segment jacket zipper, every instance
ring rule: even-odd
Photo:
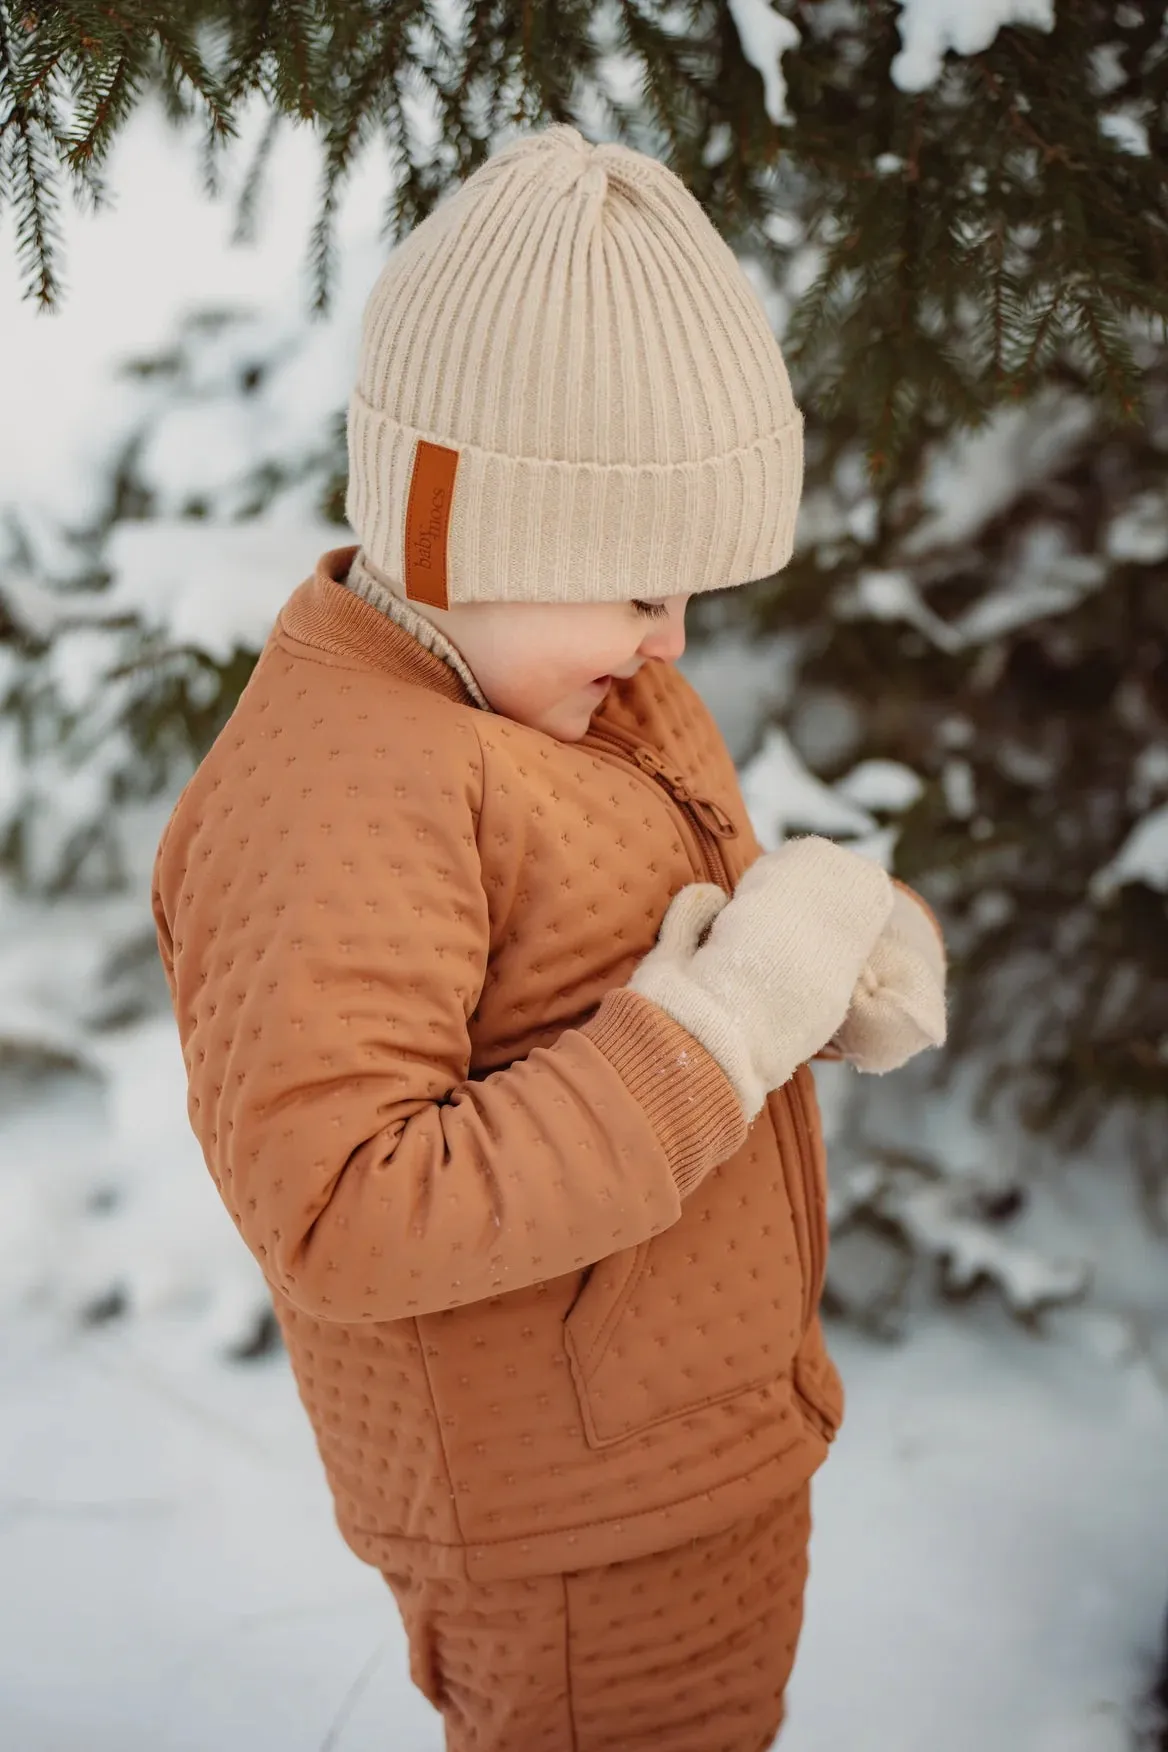
[[[731,894],[734,886],[725,862],[720,842],[737,837],[738,829],[726,812],[712,799],[694,792],[684,774],[661,759],[654,749],[605,729],[590,728],[581,746],[597,743],[618,751],[664,787],[691,823],[705,877]],[[809,1326],[815,1307],[822,1265],[814,1189],[811,1183],[815,1159],[802,1095],[792,1077],[783,1089],[799,1144],[807,1236],[805,1271],[805,1330]]]
[[[809,1327],[822,1291],[820,1280],[823,1268],[823,1254],[821,1249],[817,1191],[812,1184],[815,1155],[812,1145],[811,1132],[802,1091],[793,1076],[788,1083],[789,1103],[799,1140],[801,1158],[804,1165],[803,1182],[807,1231],[808,1275],[804,1330]]]
[[[716,801],[694,791],[683,773],[669,765],[650,747],[594,728],[589,730],[584,743],[596,741],[618,750],[664,787],[691,823],[705,879],[730,892],[733,886],[721,849],[721,841],[737,838],[738,827]]]

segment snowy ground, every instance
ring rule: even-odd
[[[408,1682],[404,1639],[379,1578],[348,1554],[334,1531],[314,1449],[283,1359],[223,1367],[190,1345],[181,1317],[129,1333],[112,1329],[73,1336],[33,1319],[9,1325],[0,1372],[4,1418],[0,1449],[0,1711],[13,1752],[245,1752],[439,1752],[439,1720]],[[986,1752],[1119,1752],[1168,1579],[1163,1482],[1168,1405],[1144,1366],[1085,1357],[1076,1347],[1014,1336],[971,1316],[933,1320],[905,1346],[887,1350],[835,1335],[850,1394],[850,1415],[835,1457],[820,1477],[808,1621],[793,1688],[788,1752]]]
[[[0,1743],[19,1752],[324,1751],[439,1752],[438,1721],[407,1681],[405,1650],[391,1600],[336,1536],[311,1437],[282,1357],[231,1364],[221,1351],[249,1333],[263,1298],[259,1277],[217,1199],[185,1120],[183,1070],[172,1021],[165,1015],[121,1032],[81,1038],[104,1082],[60,1081],[36,1094],[0,1089]],[[918,1314],[898,1349],[832,1335],[849,1389],[849,1419],[819,1486],[807,1631],[797,1666],[785,1752],[987,1752],[1124,1752],[1168,1588],[1168,1506],[1163,1486],[1168,1428],[1168,1259],[1140,1222],[1121,1161],[1030,1166],[1036,1199],[1018,1241],[1059,1257],[1090,1259],[1096,1283],[1089,1306],[1052,1317],[1042,1338],[1008,1323],[994,1298],[956,1314]],[[96,981],[97,949],[127,928],[126,904],[25,909],[0,898],[0,994],[36,1020],[68,1015]],[[901,1116],[923,1148],[945,1137],[955,1166],[994,1158],[998,1149],[948,1103]],[[86,1330],[76,1314],[118,1290],[126,1316]],[[823,1067],[828,1120],[840,1076]],[[45,1038],[66,1047],[79,1037],[63,1025]],[[723,676],[707,665],[704,682],[715,699]]]
[[[106,1085],[59,1082],[26,1101],[0,1092],[0,1744],[22,1752],[439,1752],[438,1718],[409,1685],[401,1630],[380,1579],[348,1553],[335,1532],[316,1454],[282,1357],[227,1364],[218,1353],[255,1311],[259,1279],[216,1199],[185,1121],[178,1045],[167,1020],[89,1042]],[[1144,1234],[1120,1163],[1049,1175],[1039,1191],[1031,1239],[1092,1260],[1097,1282],[1088,1308],[1059,1315],[1042,1338],[1008,1324],[994,1301],[917,1319],[904,1346],[885,1348],[835,1332],[851,1408],[836,1453],[820,1478],[808,1616],[783,1752],[1125,1752],[1168,1591],[1168,1253]],[[123,405],[108,394],[108,360],[167,338],[175,311],[213,295],[270,304],[273,285],[296,288],[312,202],[311,160],[292,141],[278,187],[297,186],[251,254],[226,249],[227,216],[198,200],[192,157],[157,137],[142,123],[111,169],[121,209],[70,236],[70,300],[57,328],[14,308],[12,286],[0,280],[0,380],[30,389],[20,423],[0,427],[0,495],[38,523],[80,514]],[[94,946],[128,924],[126,905],[26,913],[0,895],[0,1024],[18,1009],[65,1045],[77,993],[95,978]],[[756,647],[731,663],[698,658],[693,673],[721,714],[737,756],[749,753],[753,702],[782,683],[781,650]],[[343,378],[359,287],[343,295],[300,417],[310,426]],[[73,1316],[117,1283],[130,1315],[86,1329]],[[359,214],[348,234],[352,261],[376,254]],[[775,742],[755,774],[776,781],[786,750]],[[120,1202],[95,1211],[112,1184]]]

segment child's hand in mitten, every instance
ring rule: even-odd
[[[892,911],[857,984],[846,1020],[830,1042],[833,1049],[863,1072],[882,1073],[898,1068],[920,1051],[943,1045],[946,1038],[946,956],[939,930],[912,891],[897,882]]]
[[[709,1050],[737,1089],[747,1119],[758,1113],[768,1092],[781,1086],[842,1024],[857,981],[889,915],[895,893],[887,873],[873,861],[813,835],[787,842],[780,850],[760,856],[740,880],[731,899],[712,884],[691,884],[679,891],[666,914],[655,948],[635,967],[628,986],[662,1008]]]

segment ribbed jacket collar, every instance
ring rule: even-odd
[[[456,702],[475,707],[475,701],[456,672],[438,656],[428,650],[380,610],[347,588],[343,581],[358,550],[356,544],[325,551],[318,560],[313,574],[298,586],[278,613],[275,636],[377,667],[409,683],[431,689]]]

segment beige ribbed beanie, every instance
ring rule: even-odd
[[[680,179],[655,159],[614,142],[593,146],[572,126],[556,124],[506,144],[441,202],[391,253],[366,304],[357,381],[349,408],[347,517],[370,562],[404,597],[438,607],[479,600],[612,601],[708,591],[769,575],[789,561],[802,482],[802,423],[764,307],[732,252]]]

